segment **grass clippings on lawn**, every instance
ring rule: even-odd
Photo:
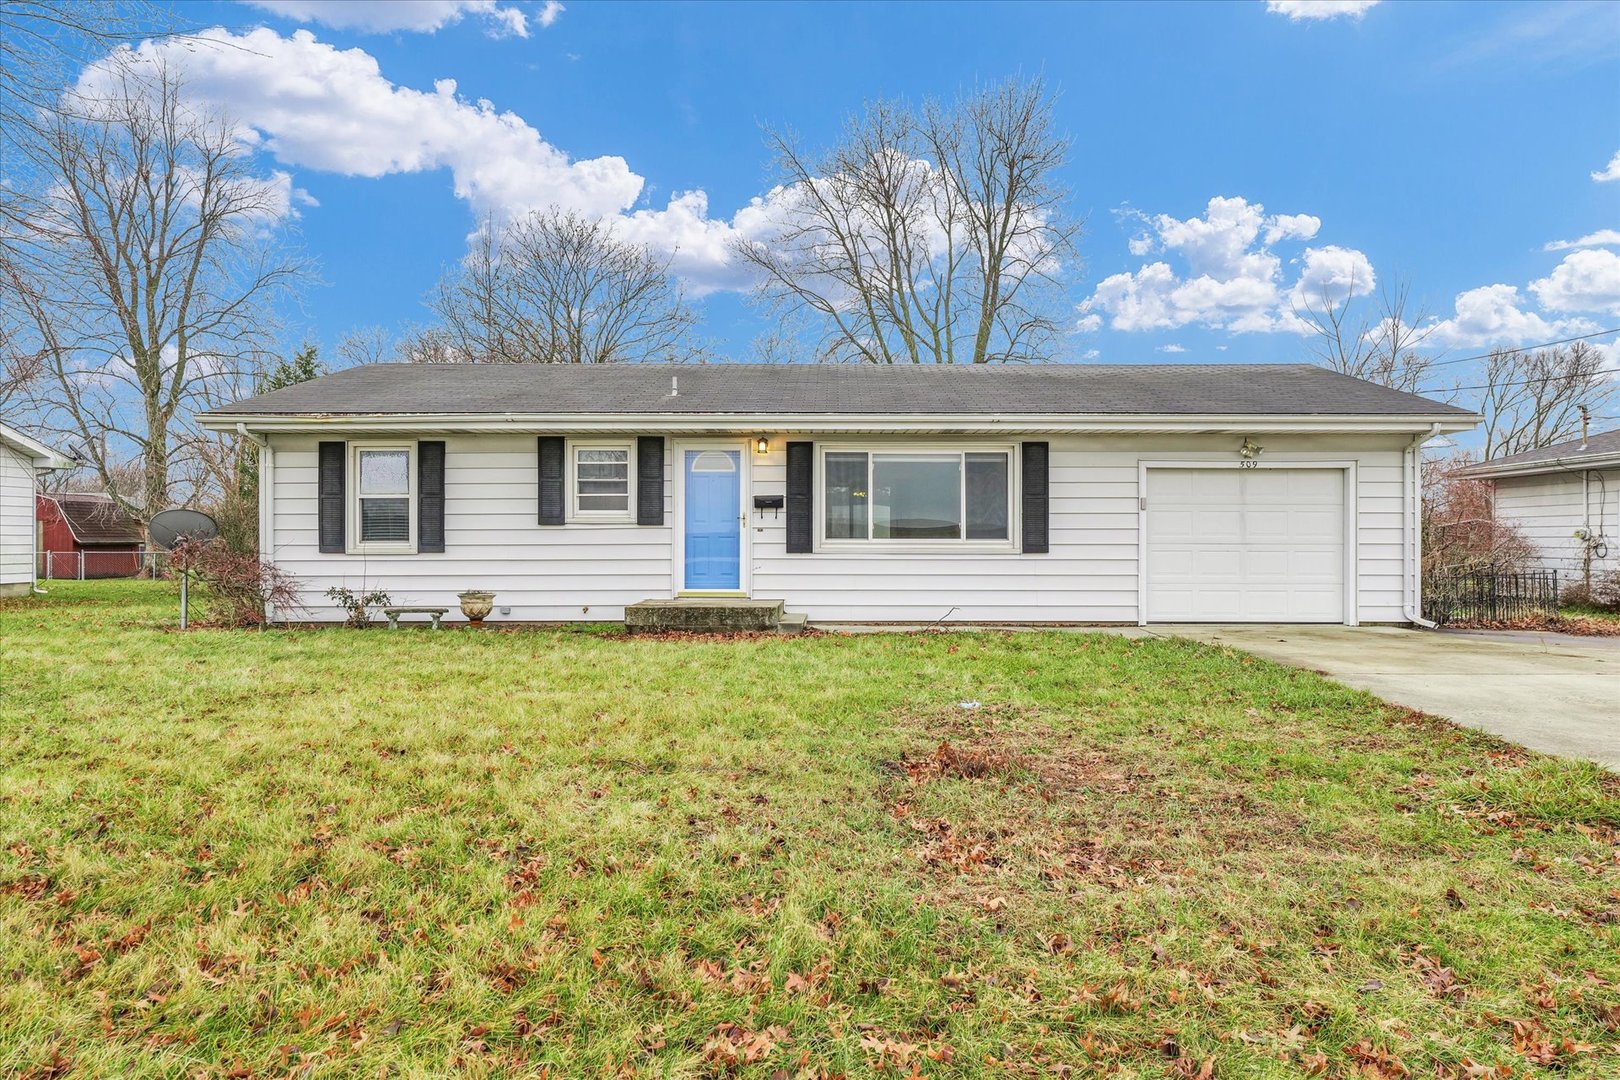
[[[619,1076],[1611,1077],[1620,1072],[1620,785],[1597,766],[1545,758],[1231,649],[1080,633],[978,633],[693,640],[582,632],[172,631],[172,586],[117,582],[54,585],[50,596],[0,603],[0,1075]]]

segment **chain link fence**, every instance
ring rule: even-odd
[[[44,580],[81,580],[115,578],[162,578],[170,575],[169,552],[155,550],[138,549],[114,551],[43,551],[38,553],[37,576]]]

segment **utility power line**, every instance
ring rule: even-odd
[[[1527,351],[1596,338],[1612,334],[1620,333],[1620,327],[1551,341],[1520,346],[1505,346],[1487,353],[1463,357],[1438,359],[1429,362],[1428,367],[1443,366],[1479,360],[1488,359],[1497,351]]]

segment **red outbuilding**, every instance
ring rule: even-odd
[[[81,493],[39,494],[35,503],[40,540],[37,546],[40,578],[98,578],[135,576],[141,570],[143,531],[141,525],[106,495]]]

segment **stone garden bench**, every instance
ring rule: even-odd
[[[441,619],[450,609],[443,607],[387,607],[382,610],[388,620],[390,629],[397,630],[399,626],[399,619],[401,615],[410,614],[425,614],[430,616],[432,623],[432,628],[436,630],[441,628]]]

